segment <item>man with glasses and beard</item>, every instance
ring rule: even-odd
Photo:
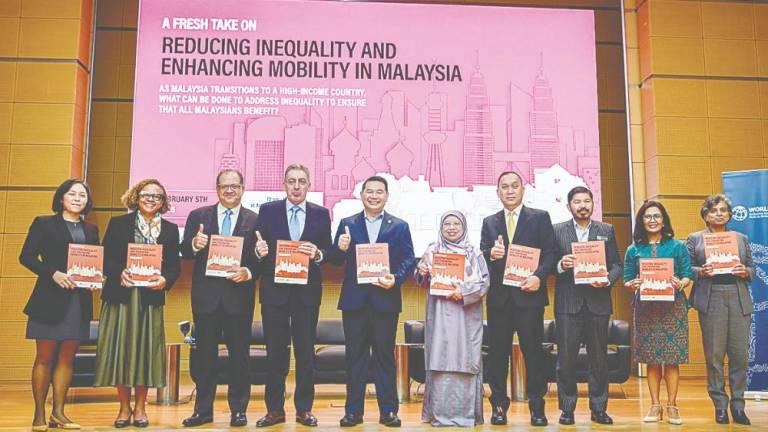
[[[592,421],[601,424],[613,424],[612,418],[606,414],[608,395],[607,360],[607,335],[609,319],[612,312],[611,295],[611,285],[623,275],[612,224],[591,220],[594,205],[592,192],[585,187],[579,186],[569,190],[567,206],[574,219],[554,225],[558,259],[555,292],[555,312],[558,353],[557,366],[558,401],[562,413],[558,423],[565,425],[574,425],[574,414],[578,393],[575,371],[581,341],[585,340],[589,364],[589,404]],[[605,243],[606,263],[608,274],[608,282],[594,282],[588,285],[575,283],[574,278],[575,257],[572,253],[572,242],[601,241]]]

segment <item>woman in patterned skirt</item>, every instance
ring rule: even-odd
[[[99,325],[95,386],[116,386],[121,408],[113,426],[120,428],[128,426],[147,427],[149,423],[145,409],[146,398],[149,387],[165,387],[165,347],[163,313],[166,291],[172,287],[180,272],[179,245],[179,234],[177,225],[160,217],[169,209],[165,188],[156,179],[145,179],[132,187],[122,196],[122,202],[132,212],[111,219],[104,237],[105,272],[108,279],[101,296],[102,304]],[[150,278],[146,286],[137,286],[138,272],[127,268],[127,248],[130,243],[162,245],[161,274]],[[131,388],[135,389],[135,404],[131,410]]]
[[[682,421],[676,402],[679,379],[679,364],[688,363],[688,327],[687,300],[684,290],[689,286],[692,276],[691,261],[685,243],[674,239],[674,233],[668,213],[659,201],[646,201],[637,212],[633,237],[634,243],[627,249],[624,262],[624,275],[625,287],[636,295],[633,301],[633,361],[647,364],[648,386],[652,401],[650,412],[644,417],[643,422],[656,422],[662,419],[663,415],[659,397],[662,374],[666,384],[668,398],[667,417],[670,424],[681,425]],[[639,262],[640,258],[672,258],[674,262],[674,275],[672,282],[675,289],[675,298],[673,302],[661,301],[639,301],[639,289],[641,282],[639,276]]]

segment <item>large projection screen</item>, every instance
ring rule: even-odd
[[[509,169],[519,172],[527,183],[524,204],[549,211],[554,223],[569,219],[565,195],[574,185],[587,185],[595,194],[595,219],[602,219],[594,22],[593,11],[511,7],[314,1],[144,0],[140,2],[130,177],[132,183],[147,177],[158,178],[168,189],[172,209],[167,217],[182,226],[191,209],[216,203],[215,176],[222,168],[238,168],[245,176],[244,205],[257,211],[259,204],[284,197],[282,179],[285,166],[298,162],[311,170],[312,191],[308,199],[331,209],[334,222],[363,209],[357,198],[362,180],[376,173],[390,180],[389,212],[409,222],[417,253],[436,238],[439,216],[451,208],[467,214],[471,240],[478,245],[482,218],[501,209],[494,187],[498,174]]]

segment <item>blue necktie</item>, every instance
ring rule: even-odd
[[[221,229],[220,234],[224,236],[230,236],[231,234],[231,216],[233,212],[230,208],[225,211],[225,215],[223,220]]]
[[[289,222],[289,228],[290,236],[292,240],[299,240],[301,235],[301,231],[299,221],[297,216],[299,211],[300,211],[300,207],[294,205],[291,209],[291,214]]]

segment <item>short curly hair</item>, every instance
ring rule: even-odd
[[[139,194],[147,185],[155,185],[162,189],[164,197],[162,204],[159,210],[159,214],[163,214],[170,210],[170,208],[165,187],[157,179],[149,178],[140,181],[127,190],[122,196],[121,199],[122,204],[129,210],[134,211],[138,209],[139,205]]]

